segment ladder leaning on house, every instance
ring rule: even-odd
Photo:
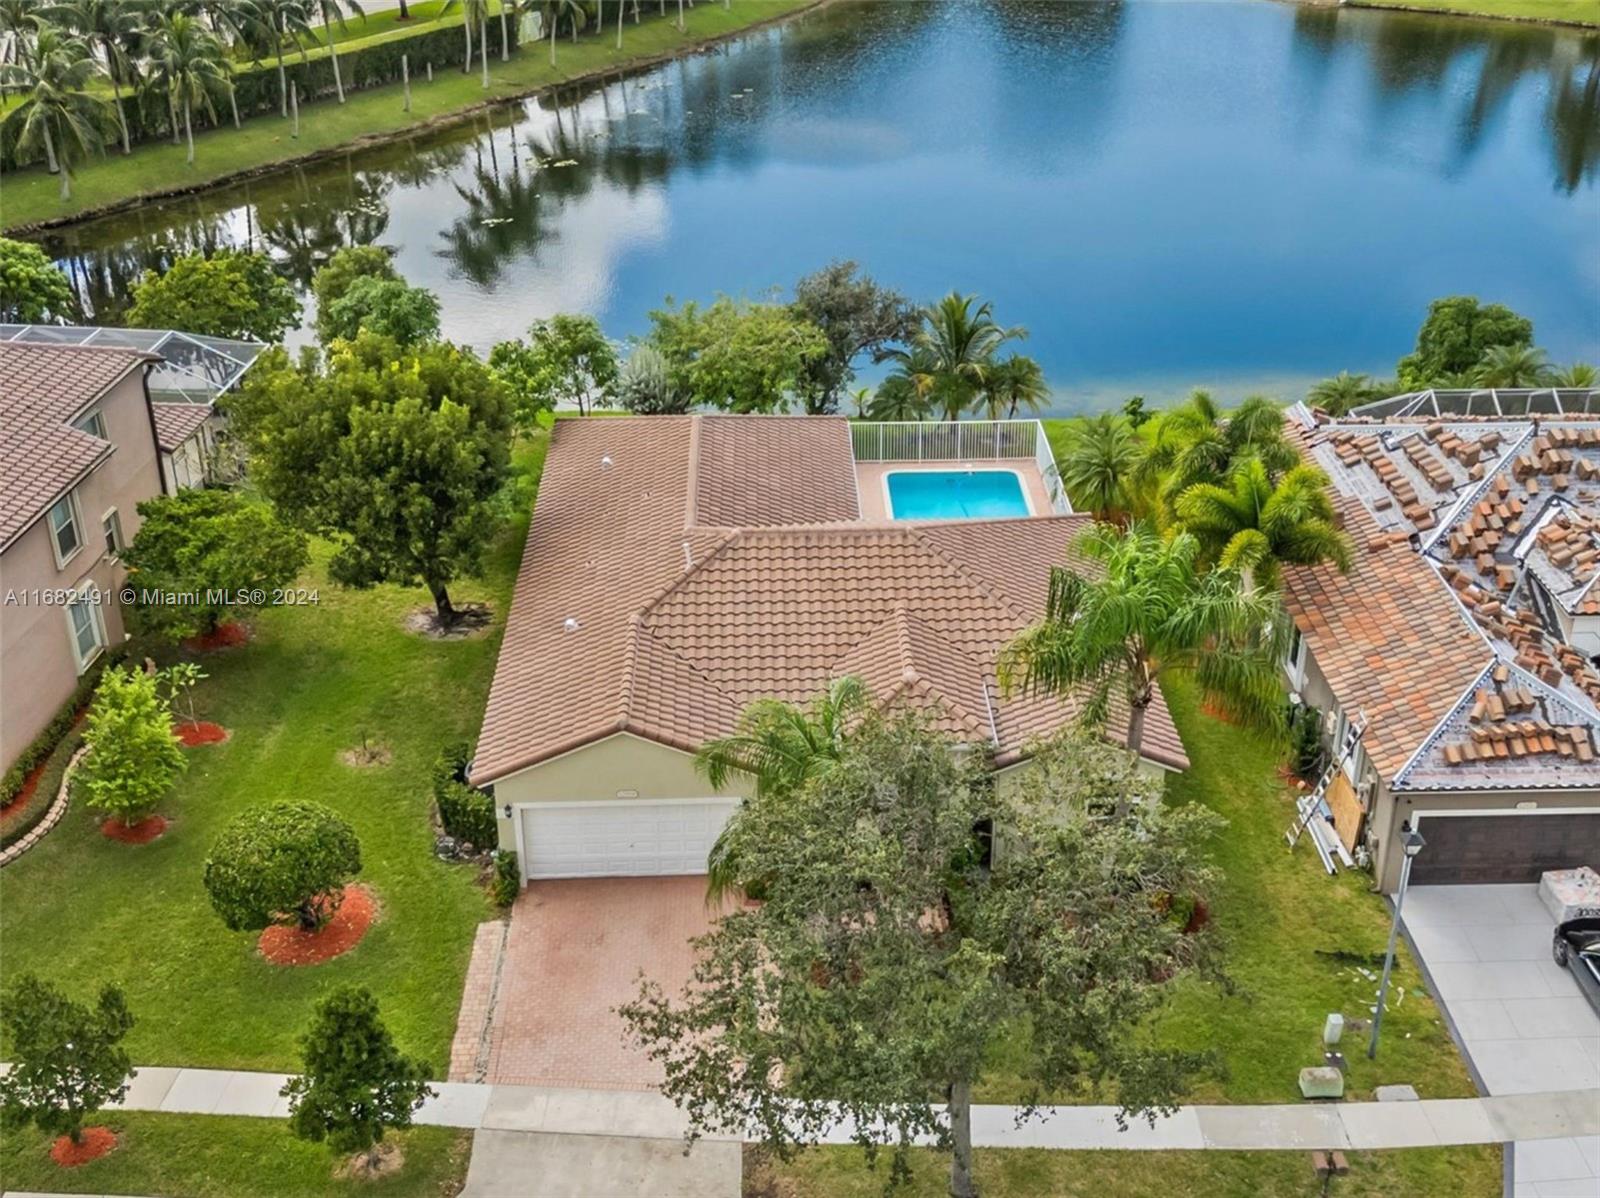
[[[1347,725],[1335,752],[1322,773],[1314,790],[1297,801],[1297,819],[1284,835],[1289,847],[1293,849],[1301,836],[1310,830],[1311,838],[1326,871],[1331,875],[1338,872],[1335,856],[1348,868],[1354,863],[1329,820],[1324,815],[1326,793],[1337,774],[1354,754],[1367,726],[1365,711],[1360,711]]]

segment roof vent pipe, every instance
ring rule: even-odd
[[[602,470],[608,470],[612,468],[614,464],[613,458],[608,454],[602,456],[600,464]]]
[[[578,631],[582,626],[580,621],[574,616],[568,616],[563,623],[563,628],[565,632],[570,633]]]

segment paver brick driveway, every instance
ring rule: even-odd
[[[613,1009],[636,996],[640,971],[675,996],[690,976],[693,960],[689,939],[708,930],[714,914],[706,905],[704,876],[554,880],[530,883],[515,903],[491,1029],[487,1080],[492,1083],[650,1089],[662,1083],[662,1070],[625,1041],[624,1025]]]

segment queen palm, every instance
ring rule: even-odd
[[[746,707],[733,734],[706,742],[696,753],[695,764],[715,790],[722,790],[736,776],[751,780],[757,797],[797,788],[832,765],[840,756],[849,727],[871,702],[863,683],[852,675],[835,679],[826,690],[803,708],[776,700],[760,700]],[[737,865],[737,850],[726,830],[716,841],[708,858],[707,899],[717,901],[744,883]]]
[[[109,120],[105,101],[88,91],[89,84],[101,73],[98,65],[84,42],[51,25],[42,25],[26,60],[0,68],[0,80],[23,93],[20,101],[12,105],[0,125],[0,137],[23,153],[43,153],[50,172],[59,174],[61,200],[69,199],[73,162],[103,145],[102,131]]]
[[[1236,466],[1225,484],[1197,484],[1178,496],[1175,507],[1181,526],[1197,538],[1209,560],[1238,572],[1247,591],[1257,584],[1275,588],[1280,564],[1311,565],[1332,560],[1342,572],[1351,568],[1350,542],[1337,527],[1324,472],[1304,463],[1288,470],[1274,483],[1260,459],[1247,458]]]
[[[1134,498],[1138,491],[1137,471],[1142,455],[1140,443],[1125,417],[1111,413],[1102,413],[1071,424],[1066,433],[1064,452],[1059,466],[1060,476],[1074,502],[1089,507],[1102,522],[1119,522],[1135,505]]]
[[[1141,750],[1147,715],[1163,674],[1191,674],[1208,697],[1236,718],[1275,731],[1281,727],[1284,707],[1279,677],[1286,627],[1274,596],[1264,591],[1246,591],[1236,571],[1223,568],[1203,570],[1200,542],[1184,531],[1165,538],[1142,521],[1125,530],[1099,522],[1077,540],[1078,551],[1103,568],[1094,578],[1067,566],[1052,569],[1044,618],[1014,639],[1001,653],[997,669],[1003,689],[1061,695],[1086,693],[1085,717],[1103,723],[1115,698],[1127,705],[1126,745],[1133,753]]]
[[[1030,357],[1015,354],[994,362],[986,371],[983,386],[983,398],[990,419],[998,419],[1003,411],[1008,419],[1016,418],[1019,407],[1035,413],[1049,400],[1051,394],[1038,363]]]
[[[1375,388],[1369,375],[1342,371],[1337,374],[1314,385],[1308,393],[1308,398],[1312,404],[1335,416],[1342,416],[1354,408],[1374,398]]]
[[[1545,351],[1526,345],[1511,344],[1492,346],[1484,354],[1477,367],[1475,376],[1478,386],[1502,388],[1527,388],[1549,386],[1552,373]]]
[[[1592,363],[1576,362],[1554,373],[1551,380],[1551,385],[1564,388],[1594,388],[1600,381],[1600,374]]]
[[[938,302],[921,310],[921,323],[908,349],[895,351],[890,357],[908,371],[916,371],[918,389],[939,405],[946,420],[957,420],[981,390],[997,349],[1007,341],[1027,337],[1027,330],[1019,326],[1004,328],[994,322],[992,304],[953,291]]]
[[[232,73],[220,41],[196,19],[178,13],[163,17],[153,29],[148,44],[151,86],[165,92],[174,120],[181,110],[187,146],[187,162],[194,164],[193,111],[196,106],[215,117],[212,94],[230,94],[232,89]]]
[[[45,18],[72,29],[92,47],[98,49],[104,61],[104,70],[112,85],[123,153],[131,153],[130,136],[120,90],[122,81],[134,79],[134,66],[131,51],[141,40],[143,28],[143,17],[130,0],[72,0],[71,3],[52,5],[42,11]]]

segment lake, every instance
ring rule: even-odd
[[[1025,325],[1063,412],[1105,406],[1137,391],[1159,402],[1203,384],[1231,399],[1255,389],[1295,399],[1309,381],[1346,368],[1390,376],[1432,298],[1460,291],[1506,303],[1534,320],[1537,340],[1559,362],[1600,359],[1600,37],[1546,27],[1242,0],[1238,2],[954,3],[844,3],[645,73],[514,104],[458,128],[62,230],[47,241],[109,323],[132,277],[189,249],[231,244],[265,248],[302,284],[332,249],[354,242],[390,245],[404,276],[441,296],[445,336],[484,350],[553,311],[592,312],[614,338],[642,333],[663,297],[760,296],[837,257],[921,299],[957,289],[991,298],[1001,323]]]

